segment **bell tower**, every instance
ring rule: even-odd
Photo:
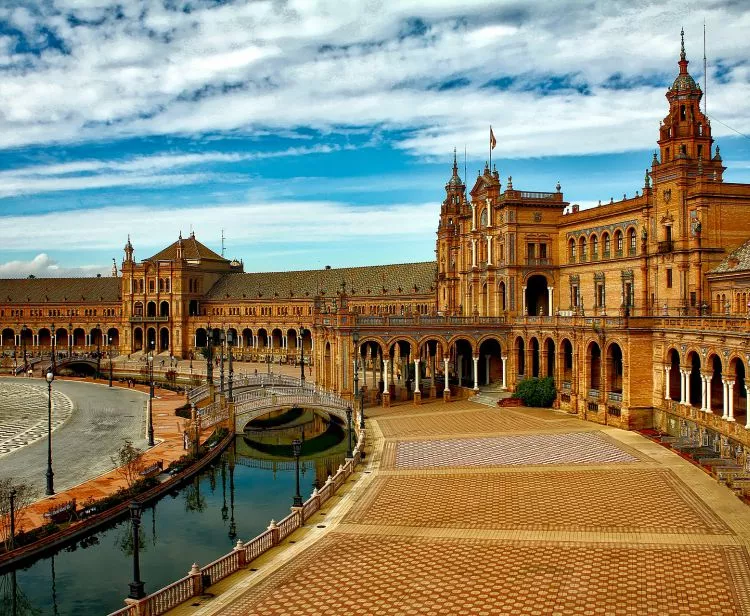
[[[680,58],[678,63],[679,73],[665,95],[669,103],[669,113],[661,123],[659,141],[661,166],[677,163],[687,163],[689,175],[710,174],[711,178],[721,182],[723,170],[720,156],[712,157],[711,149],[713,142],[710,122],[700,108],[703,92],[689,73],[684,43],[684,30],[682,29]]]
[[[438,266],[437,304],[438,310],[448,314],[454,313],[457,309],[459,303],[458,298],[459,271],[458,260],[460,245],[460,221],[467,208],[466,193],[466,187],[458,173],[456,151],[454,147],[454,157],[451,177],[445,186],[446,197],[442,204],[437,235],[436,253]]]

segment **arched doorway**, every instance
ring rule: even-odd
[[[90,342],[91,346],[97,347],[101,347],[103,341],[102,332],[100,328],[93,328],[90,333]]]
[[[169,340],[170,336],[168,328],[164,327],[160,329],[159,336],[159,352],[169,351]]]
[[[597,342],[590,342],[588,349],[589,389],[594,391],[597,398],[601,387],[601,350]]]
[[[110,328],[107,332],[107,341],[110,346],[114,348],[119,348],[119,330],[116,328]]]
[[[555,364],[555,344],[551,337],[545,340],[544,346],[546,355],[545,362],[545,376],[553,378],[556,383]]]
[[[702,405],[702,389],[701,366],[700,357],[698,353],[691,351],[688,355],[688,362],[691,367],[689,379],[689,401],[692,406],[700,409]]]
[[[733,400],[733,415],[735,420],[739,417],[745,417],[746,413],[747,400],[746,395],[746,374],[744,362],[738,358],[734,358],[730,364],[730,372],[734,372],[734,382],[730,394]]]
[[[456,377],[456,381],[459,387],[473,387],[473,352],[471,343],[467,340],[463,339],[459,339],[454,342],[454,370]]]
[[[288,329],[286,334],[287,342],[287,348],[289,353],[295,354],[298,352],[297,343],[297,337],[298,339],[297,331],[293,328]]]
[[[269,344],[268,335],[266,329],[260,328],[258,331],[257,336],[258,348],[263,350],[267,350]]]
[[[9,328],[5,328],[2,332],[2,347],[15,347],[15,334],[13,329]]]
[[[85,331],[81,328],[76,328],[73,332],[73,346],[77,347],[81,347],[85,346]]]
[[[680,362],[680,357],[678,351],[672,348],[669,352],[670,365],[669,380],[669,396],[671,400],[679,402],[681,399],[681,385]]]
[[[56,331],[56,335],[55,344],[56,348],[68,347],[68,330],[64,328],[58,328]]]
[[[550,313],[548,299],[548,286],[546,277],[544,275],[536,274],[529,277],[526,283],[525,292],[525,305],[526,309],[525,314],[532,316],[549,315]]]
[[[607,375],[609,383],[608,388],[608,392],[615,395],[615,399],[621,399],[623,388],[623,356],[621,348],[616,342],[609,345],[607,357],[608,365]]]
[[[525,356],[525,343],[523,338],[519,336],[516,339],[515,345],[516,349],[516,354],[517,374],[519,379],[523,379],[525,375],[525,369],[526,365]]]
[[[245,328],[242,333],[242,347],[253,347],[253,334],[251,329]]]
[[[43,328],[39,330],[37,337],[38,341],[38,346],[46,348],[51,349],[51,345],[52,337],[50,333],[50,330],[46,328]]]
[[[529,343],[530,360],[531,368],[531,374],[530,376],[539,378],[540,372],[540,350],[539,343],[536,337],[532,337]]]
[[[206,329],[202,328],[198,328],[195,333],[195,345],[199,348],[203,348],[207,347],[207,333]]]
[[[722,365],[721,360],[718,355],[712,355],[709,360],[709,364],[712,369],[712,374],[710,380],[710,391],[711,409],[714,414],[722,415],[724,411],[723,402],[723,398]]]
[[[163,317],[169,317],[170,311],[170,309],[169,302],[163,300],[160,304],[160,316]]]
[[[572,343],[567,339],[563,339],[561,345],[562,355],[563,381],[570,384],[572,380],[573,366],[573,350]]]
[[[276,351],[282,347],[282,333],[280,329],[277,328],[272,330],[270,342],[270,347],[272,351]]]
[[[143,350],[143,331],[140,327],[134,328],[133,337],[133,347],[135,351],[139,351]]]
[[[156,302],[152,301],[150,301],[147,305],[147,317],[156,317],[157,315],[156,310],[157,310],[156,306]]]
[[[501,347],[500,342],[493,338],[488,338],[481,343],[479,347],[479,383],[482,385],[489,385],[493,382],[502,382],[502,370]]]
[[[149,351],[156,349],[156,331],[154,327],[149,327],[147,331],[147,345],[146,350]]]

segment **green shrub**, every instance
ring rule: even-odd
[[[550,407],[554,401],[556,396],[556,392],[553,377],[547,377],[540,379],[535,377],[522,380],[516,387],[515,396],[521,399],[526,406],[535,407]]]

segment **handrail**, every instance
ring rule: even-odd
[[[147,613],[151,616],[158,616],[165,613],[180,604],[194,596],[194,582],[191,574],[173,583],[148,596],[145,600],[149,609]]]

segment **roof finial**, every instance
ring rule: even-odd
[[[456,177],[458,176],[457,157],[456,149],[454,146],[454,151],[453,172],[453,176]]]
[[[681,28],[681,50],[680,57],[681,61],[686,59],[686,55],[684,43],[684,28]]]

